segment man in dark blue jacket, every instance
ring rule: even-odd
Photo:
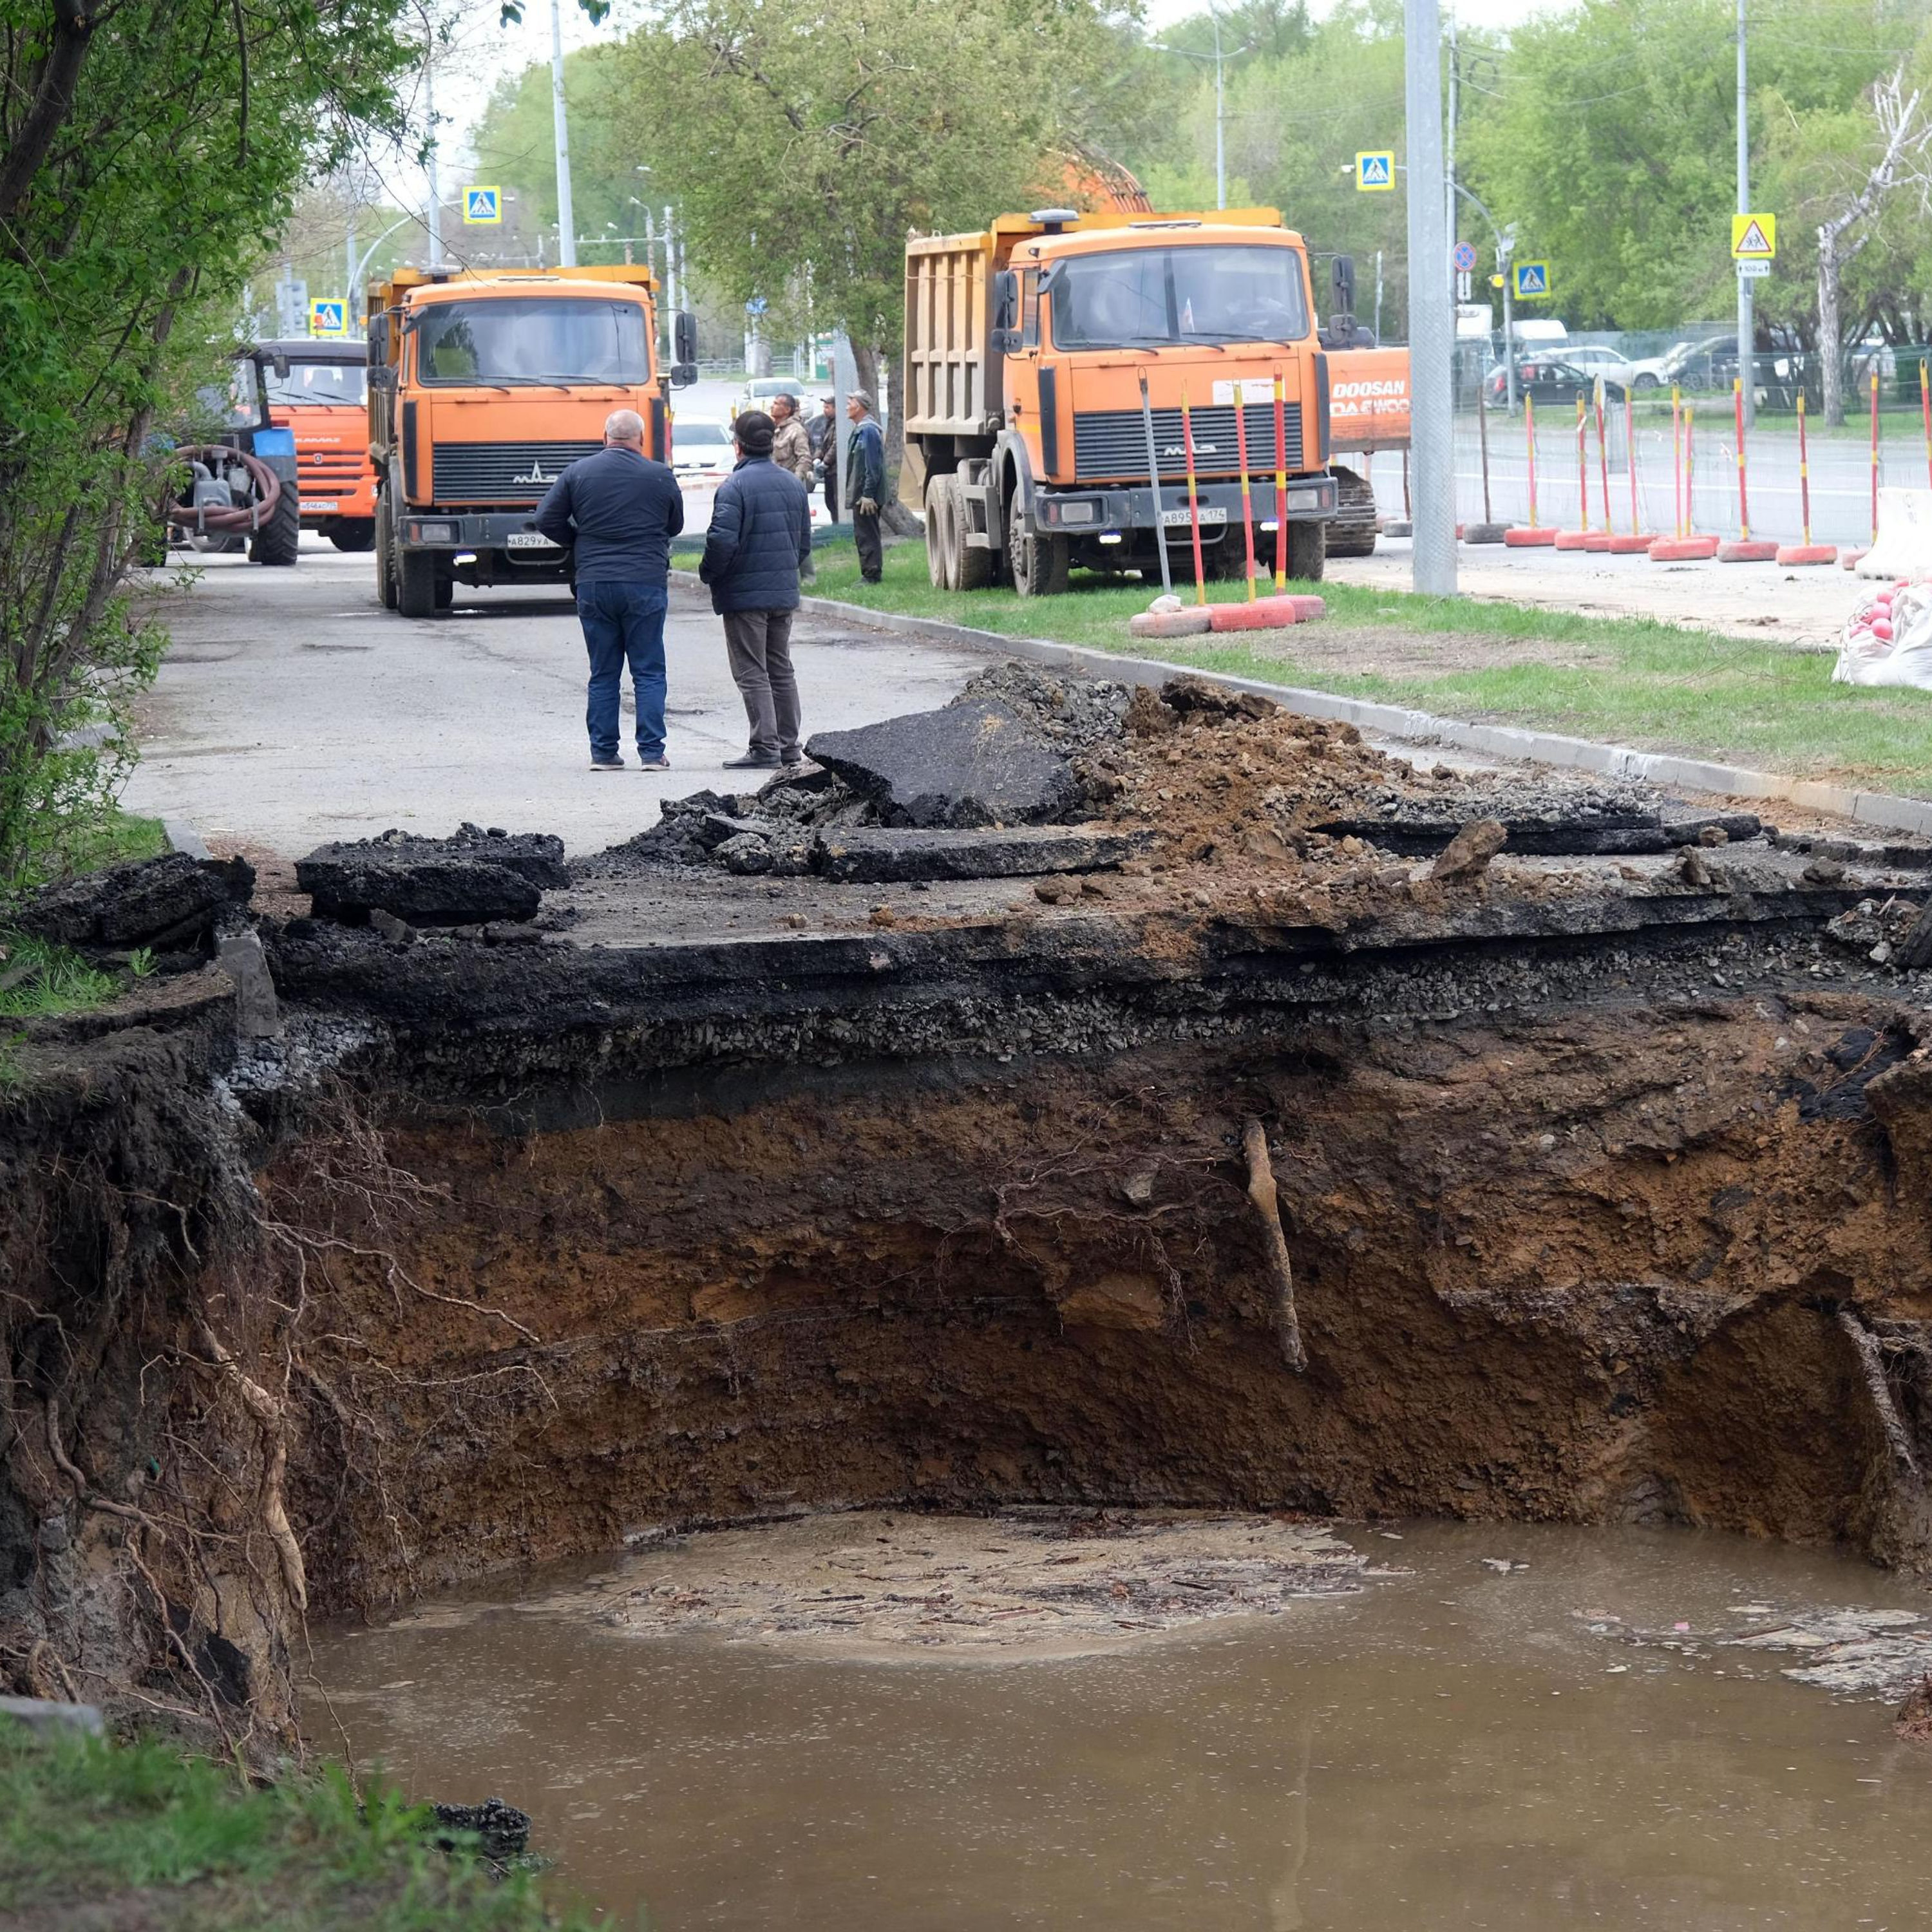
[[[664,747],[667,680],[664,638],[670,540],[683,529],[683,499],[672,470],[643,454],[644,424],[634,410],[619,410],[606,419],[604,449],[569,465],[548,492],[535,514],[536,528],[554,542],[574,549],[577,606],[590,664],[586,714],[592,770],[602,772],[624,769],[620,751],[621,681],[625,663],[629,665],[636,702],[637,743],[640,766],[647,771],[668,770]]]
[[[776,425],[763,411],[747,411],[733,425],[740,461],[717,492],[700,573],[724,622],[730,670],[748,712],[750,745],[745,757],[727,761],[726,769],[790,767],[801,764],[799,697],[789,649],[791,624],[800,602],[800,574],[811,554],[810,511],[804,484],[771,460]]]

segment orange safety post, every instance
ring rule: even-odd
[[[1624,419],[1627,467],[1628,473],[1630,504],[1630,530],[1626,534],[1612,536],[1608,548],[1612,554],[1647,554],[1654,538],[1642,531],[1631,388],[1626,384],[1624,393]]]
[[[1238,379],[1232,384],[1246,564],[1245,569],[1247,598],[1252,602],[1256,598],[1255,543],[1247,446],[1246,439],[1242,383]]]
[[[1880,476],[1880,470],[1879,404],[1880,394],[1880,377],[1875,361],[1870,377],[1871,483],[1870,487],[1872,542],[1876,544],[1878,531]]]
[[[1605,412],[1605,382],[1600,374],[1595,380],[1592,399],[1599,458],[1600,494],[1604,520],[1603,534],[1606,539],[1613,533],[1613,520],[1608,476]]]
[[[1922,422],[1926,450],[1929,482],[1932,482],[1932,386],[1928,386],[1928,368],[1927,358],[1922,358],[1919,365]]]
[[[1276,545],[1274,584],[1277,594],[1285,589],[1286,580],[1287,510],[1285,427],[1285,385],[1283,374],[1277,370],[1274,383],[1274,422],[1276,448],[1275,496]]]
[[[1660,538],[1652,544],[1648,554],[1654,561],[1674,562],[1709,560],[1718,553],[1718,540],[1714,536],[1697,536],[1694,528],[1694,404],[1682,404],[1682,483],[1681,535],[1672,538]],[[1673,407],[1678,399],[1674,391]]]
[[[1580,393],[1576,399],[1576,448],[1580,492],[1580,512],[1578,526],[1575,530],[1559,531],[1555,539],[1555,548],[1561,550],[1577,550],[1591,548],[1587,484],[1588,478],[1586,407],[1583,396]]]
[[[1672,392],[1672,419],[1673,455],[1673,537],[1681,539],[1685,534],[1683,496],[1683,459],[1682,443],[1682,416],[1680,388],[1673,383]]]
[[[1734,403],[1740,533],[1738,540],[1720,544],[1715,554],[1722,562],[1775,561],[1778,547],[1774,542],[1755,542],[1750,536],[1748,501],[1746,430],[1742,402],[1742,378],[1734,379]]]
[[[1808,462],[1805,399],[1801,388],[1796,400],[1799,458],[1802,540],[1799,544],[1782,546],[1778,550],[1775,560],[1780,566],[1813,566],[1832,564],[1838,560],[1837,546],[1812,544],[1808,482]]]
[[[1528,524],[1506,530],[1504,542],[1510,547],[1546,547],[1554,544],[1557,533],[1555,530],[1540,526],[1538,520],[1536,458],[1536,434],[1533,399],[1526,394],[1523,398],[1527,460]]]
[[[1186,388],[1184,383],[1180,394],[1180,408],[1196,592],[1197,605],[1207,604],[1194,447],[1191,428],[1191,413]]]

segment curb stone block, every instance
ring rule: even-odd
[[[1270,597],[1247,603],[1219,604],[1210,606],[1211,628],[1215,632],[1286,628],[1300,620],[1292,598]]]

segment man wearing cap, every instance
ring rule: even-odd
[[[746,411],[733,424],[739,462],[717,493],[699,572],[723,621],[730,670],[748,713],[748,745],[746,755],[726,761],[726,770],[787,768],[801,764],[800,700],[788,646],[793,619],[800,602],[800,576],[811,557],[810,512],[805,485],[772,461],[775,424],[763,411]]]
[[[635,697],[637,745],[640,766],[647,771],[669,769],[664,754],[667,679],[664,640],[670,544],[683,526],[682,495],[670,468],[644,456],[643,418],[633,410],[620,409],[607,417],[604,449],[569,464],[545,494],[534,517],[536,529],[553,542],[573,550],[577,608],[590,662],[586,715],[592,770],[604,772],[625,769],[620,750],[621,681],[628,661]]]
[[[862,578],[868,584],[881,580],[883,556],[879,509],[884,495],[885,472],[882,432],[872,413],[872,399],[866,391],[855,388],[848,394],[847,416],[854,427],[847,446],[844,469]]]

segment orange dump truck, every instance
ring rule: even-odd
[[[695,380],[694,326],[688,313],[674,318],[674,366],[660,376],[653,274],[644,265],[542,270],[399,272],[368,291],[368,440],[376,476],[376,551],[378,586],[385,606],[418,618],[448,605],[456,582],[473,586],[568,580],[570,557],[534,529],[535,508],[566,464],[600,448],[606,417],[625,407],[643,417],[646,454],[668,461],[671,452],[668,387]]]
[[[302,528],[316,530],[344,551],[367,551],[375,542],[376,475],[369,458],[364,346],[358,341],[292,338],[259,344],[253,353],[261,369],[272,423],[291,428],[295,437]]]
[[[925,503],[928,558],[934,583],[963,589],[1004,580],[1024,595],[1063,590],[1070,566],[1155,572],[1163,538],[1178,574],[1192,572],[1182,402],[1188,403],[1207,575],[1238,578],[1244,572],[1238,433],[1244,434],[1258,548],[1271,569],[1276,518],[1286,519],[1288,572],[1301,580],[1320,578],[1338,488],[1328,469],[1330,376],[1316,329],[1306,246],[1274,209],[1252,208],[1198,214],[1054,210],[1000,217],[982,233],[911,239],[907,249],[904,428],[908,496]],[[1276,502],[1276,382],[1282,386],[1285,487]],[[1151,477],[1142,380],[1146,382],[1160,488]]]

